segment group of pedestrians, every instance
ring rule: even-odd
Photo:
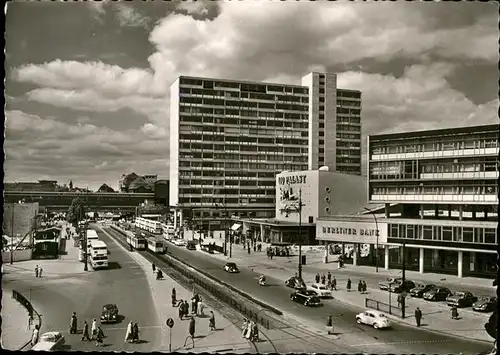
[[[189,332],[192,338],[194,337],[195,329],[195,322],[194,317],[199,316],[204,317],[204,304],[200,295],[197,292],[191,299],[191,314],[189,326]],[[172,305],[173,307],[178,306],[178,311],[179,319],[182,320],[186,317],[189,317],[189,304],[187,301],[180,299],[178,302],[176,296],[176,291],[175,286],[172,290],[171,295]],[[216,331],[215,316],[213,311],[210,311],[209,322],[209,331]]]
[[[253,321],[250,320],[250,321],[245,318],[243,322],[242,329],[242,337],[251,341],[258,341],[259,339],[259,333],[257,324]]]
[[[40,277],[41,279],[42,275],[43,269],[41,266],[37,265],[36,264],[35,271],[35,277]]]
[[[89,332],[89,326],[86,320],[84,320],[81,341],[90,341],[95,340],[96,342],[95,346],[97,347],[103,345],[104,333],[101,327],[97,324],[97,320],[94,318],[92,322],[90,335]],[[69,334],[77,334],[78,330],[78,323],[77,319],[76,312],[73,312],[70,322],[70,327]]]
[[[139,343],[139,329],[138,322],[133,322],[131,320],[127,326],[127,328],[124,342],[133,343]]]

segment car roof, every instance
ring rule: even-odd
[[[385,313],[382,312],[377,310],[368,309],[363,312],[369,312],[377,316],[384,316],[385,318]]]
[[[227,262],[226,265],[229,266],[233,266],[234,265],[235,267],[236,263],[232,262]]]
[[[41,335],[41,337],[52,336],[61,335],[61,333],[57,331],[48,331],[50,332],[46,332]]]
[[[302,290],[304,291],[299,291],[296,293],[302,294],[308,296],[314,295],[315,297],[316,293],[314,291],[306,290]]]
[[[102,307],[107,308],[116,308],[116,304],[106,304]]]

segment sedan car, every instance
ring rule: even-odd
[[[294,276],[285,281],[285,285],[288,287],[293,288],[297,290],[304,290],[306,289],[306,285],[304,282],[304,281],[297,277]]]
[[[183,239],[173,239],[172,242],[174,245],[179,246],[184,246],[186,245],[186,241]]]
[[[315,291],[309,291],[305,290],[307,291],[298,291],[292,294],[291,295],[290,297],[292,301],[300,303],[306,306],[318,306],[322,305],[320,300],[316,295]]]
[[[356,315],[356,322],[359,324],[364,324],[372,326],[376,329],[389,328],[391,325],[390,321],[387,318],[384,313],[376,310],[367,310],[363,312]]]
[[[239,273],[239,271],[237,265],[233,262],[229,262],[225,264],[224,269],[226,272],[233,273]]]
[[[51,331],[43,334],[39,337],[39,341],[30,350],[37,351],[53,351],[58,349],[65,343],[65,339],[63,335],[59,332],[55,331]]]
[[[451,291],[447,288],[441,287],[437,287],[428,291],[423,294],[423,298],[426,300],[433,301],[441,301],[446,300],[446,299],[451,293]]]
[[[471,306],[476,302],[478,298],[471,293],[469,292],[463,292],[459,291],[454,293],[446,298],[446,303],[447,301],[448,306],[465,307]]]
[[[100,317],[101,323],[116,323],[118,320],[118,307],[114,304],[107,304],[103,306],[103,309]]]
[[[497,307],[497,298],[495,297],[479,297],[479,298],[472,306],[472,307],[474,311],[485,312],[494,311]]]
[[[312,291],[314,291],[318,297],[327,298],[333,297],[332,296],[331,291],[324,285],[315,283],[310,285],[307,288],[307,290]]]
[[[398,278],[390,277],[385,281],[379,282],[379,288],[382,290],[389,290],[390,286],[395,283],[403,281],[402,280],[402,278]]]
[[[405,280],[403,283],[402,280],[401,280],[390,285],[389,290],[390,292],[397,293],[407,292],[414,288],[415,287],[415,283],[414,282],[409,280]]]
[[[412,297],[417,297],[422,298],[424,293],[433,289],[437,287],[436,285],[432,284],[418,284],[416,287],[412,288],[409,292]]]

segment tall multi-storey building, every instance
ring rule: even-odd
[[[319,94],[326,89],[318,86],[317,95],[310,92],[310,86],[289,85],[180,76],[171,86],[170,115],[170,205],[179,207],[183,214],[202,222],[206,230],[209,219],[214,223],[210,228],[217,229],[231,215],[258,218],[270,218],[274,216],[275,200],[275,175],[283,171],[300,171],[308,169],[308,163],[314,166],[329,165],[330,170],[353,168],[339,163],[335,156],[343,144],[335,142],[340,131],[336,129],[337,92],[335,75],[325,74],[329,77],[327,95]],[[325,120],[324,105],[318,103],[328,101],[327,111],[329,119]],[[318,153],[313,157],[308,157],[312,146]],[[358,158],[361,150],[352,149]],[[311,100],[319,104],[311,109]],[[312,127],[318,127],[314,134],[310,133]],[[360,173],[360,168],[353,172]]]
[[[302,84],[308,88],[309,94],[309,149],[308,166],[309,170],[316,170],[322,166],[327,166],[331,171],[361,175],[361,92],[354,90],[337,89],[337,76],[333,73],[320,73],[314,72],[302,77]]]
[[[386,218],[380,221],[387,225],[387,242],[406,246],[405,250],[408,267],[422,271],[429,270],[455,273],[459,275],[495,275],[498,239],[496,231],[498,220],[498,162],[499,146],[498,139],[499,125],[481,126],[370,136],[368,143],[369,162],[368,167],[369,184],[369,203],[386,203]],[[388,256],[388,262],[398,265],[401,261],[402,251],[396,248]],[[389,204],[399,204],[396,212],[390,212]]]

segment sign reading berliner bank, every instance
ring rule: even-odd
[[[359,243],[371,243],[375,244],[378,236],[378,243],[387,243],[387,223],[378,223],[378,227],[375,223],[360,221],[361,222],[335,221],[317,221],[317,239],[322,240],[341,241]]]
[[[286,176],[278,177],[278,184],[281,185],[301,184],[305,184],[306,182],[306,175],[292,175],[290,176]]]

